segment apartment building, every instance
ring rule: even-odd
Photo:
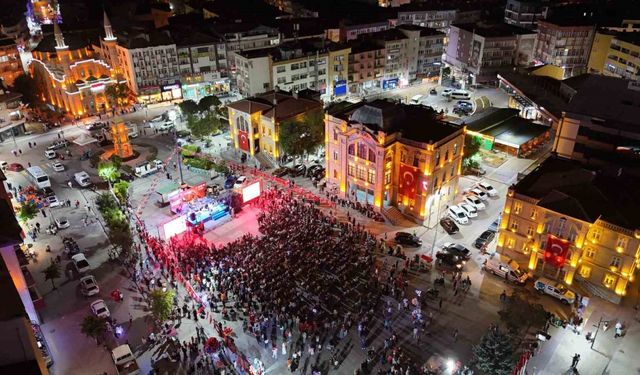
[[[561,281],[568,285],[577,284],[591,296],[597,296],[618,304],[626,294],[634,276],[640,251],[640,222],[636,211],[640,204],[637,194],[628,194],[640,188],[640,181],[621,170],[610,173],[606,171],[586,169],[576,162],[553,157],[548,159],[508,190],[497,242],[497,251],[518,261],[538,276],[542,276]]]
[[[628,79],[636,81],[640,80],[640,32],[623,32],[617,33],[606,30],[599,30],[595,34],[588,64],[588,72],[601,74],[615,77]]]
[[[117,54],[119,63],[129,86],[140,102],[150,103],[182,98],[180,79],[180,72],[176,45],[167,30],[154,30],[141,32],[133,30],[128,32],[118,33]]]
[[[429,227],[435,226],[446,206],[452,202],[457,192],[464,141],[464,128],[445,122],[432,108],[402,104],[385,100],[377,100],[370,102],[362,102],[348,106],[340,105],[329,107],[325,117],[327,188],[345,198],[367,204],[390,213],[403,214]]]
[[[398,10],[397,19],[397,24],[399,25],[410,24],[435,29],[442,32],[447,33],[451,24],[456,20],[456,9],[454,6],[446,7],[438,7],[422,3],[420,4],[412,4],[400,7]]]
[[[409,83],[410,76],[409,71],[409,50],[408,52],[409,38],[405,34],[398,29],[392,29],[371,34],[367,36],[369,38],[384,46],[385,50],[384,54],[386,57],[384,67],[384,72],[382,77],[380,86],[383,90],[392,89],[405,86]]]
[[[213,30],[224,38],[227,55],[227,64],[231,72],[235,71],[236,64],[232,57],[238,52],[273,47],[280,44],[280,34],[277,28],[267,26],[252,22],[230,22],[226,23],[217,23],[213,26]]]
[[[557,16],[553,16],[543,20],[538,20],[538,36],[535,49],[534,56],[537,63],[553,65],[558,68],[559,73],[553,78],[563,79],[582,74],[586,71],[595,31],[594,22],[589,18],[568,18]]]
[[[365,93],[369,90],[381,87],[381,81],[384,77],[385,55],[385,46],[374,41],[365,38],[359,40],[353,41],[347,45],[352,49],[349,55],[348,80],[350,93]]]
[[[244,51],[234,54],[237,72],[237,85],[241,95],[252,96],[276,88],[287,91],[297,91],[308,89],[319,91],[323,100],[328,101],[337,96],[345,95],[347,91],[348,65],[349,48],[318,39],[307,39],[295,42],[284,43],[276,47],[258,50]]]
[[[497,73],[506,70],[512,70],[514,66],[523,66],[532,63],[536,35],[533,31],[505,24],[490,24],[474,23],[472,24],[455,24],[450,27],[449,42],[446,49],[445,62],[453,68],[454,75],[461,77],[468,84],[497,82]]]
[[[19,75],[24,74],[24,70],[22,64],[18,47],[14,40],[9,38],[0,38],[0,79],[4,84],[6,86],[11,86],[13,82]]]
[[[339,28],[339,40],[334,42],[348,42],[356,39],[360,36],[374,33],[390,29],[390,24],[388,19],[381,17],[384,19],[378,19],[366,20],[358,22],[351,20],[346,20],[341,22]]]
[[[538,20],[546,18],[548,9],[548,7],[539,0],[508,0],[505,9],[504,23],[511,25],[527,29],[536,30]]]
[[[230,133],[235,149],[246,154],[253,155],[260,152],[267,155],[274,161],[279,159],[283,154],[279,143],[279,133],[280,125],[283,121],[294,120],[302,120],[307,113],[322,111],[323,105],[321,101],[304,94],[315,94],[309,90],[291,93],[278,90],[267,92],[228,104],[229,112]]]
[[[397,26],[397,29],[409,38],[407,45],[407,52],[409,81],[425,78],[435,78],[439,77],[444,49],[445,34],[434,29],[409,24]]]

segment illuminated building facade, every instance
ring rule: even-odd
[[[307,112],[322,111],[323,103],[316,97],[318,93],[310,90],[305,90],[293,94],[282,91],[272,91],[228,104],[229,114],[230,132],[236,149],[246,154],[254,155],[259,151],[273,159],[272,163],[282,156],[279,140],[279,126],[283,121],[292,120],[302,120]]]
[[[117,69],[105,61],[100,52],[104,53],[104,49],[87,41],[85,34],[69,32],[65,38],[58,25],[54,23],[54,35],[45,36],[39,44],[32,52],[33,59],[29,67],[29,72],[36,81],[42,100],[71,115],[76,116],[91,115],[106,112],[114,106],[111,99],[106,93],[107,86],[124,83]],[[106,23],[104,43],[108,47],[111,43],[115,44],[110,25]]]
[[[14,80],[20,75],[24,73],[17,44],[12,39],[6,38],[0,38],[0,78],[6,86],[12,86]]]
[[[576,162],[558,158],[550,158],[532,172],[509,189],[501,221],[496,250],[527,266],[536,275],[563,281],[569,285],[576,283],[594,295],[619,304],[633,279],[640,255],[640,220],[636,212],[640,202],[636,192],[640,189],[640,180],[619,168],[611,173],[605,170],[588,170]]]
[[[41,25],[46,24],[61,23],[61,15],[58,1],[54,0],[28,0],[27,5],[27,20],[28,26],[33,35],[41,31]]]
[[[406,105],[384,100],[376,100],[368,103],[364,102],[346,106],[339,104],[329,108],[325,120],[326,177],[329,189],[334,188],[343,198],[370,204],[391,214],[395,212],[394,207],[402,213],[425,225],[435,226],[442,213],[452,201],[457,192],[464,144],[464,128],[445,122],[431,107]]]

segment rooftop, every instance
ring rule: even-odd
[[[560,93],[561,81],[545,76],[539,76],[529,73],[525,73],[509,71],[499,72],[499,76],[506,80],[520,91],[524,95],[540,107],[542,107],[558,119],[562,118],[562,113],[565,109],[569,100]]]
[[[398,29],[412,31],[420,31],[420,36],[443,36],[447,35],[435,29],[420,26],[411,24],[401,24],[403,25],[398,25],[396,28]]]
[[[528,34],[537,34],[533,31],[503,23],[492,24],[478,23],[468,23],[464,24],[452,24],[460,29],[468,31],[486,38],[490,38],[514,36]]]
[[[244,99],[228,104],[228,107],[244,113],[252,113],[261,112],[262,115],[270,118],[274,118],[278,121],[284,120],[309,111],[322,109],[322,102],[302,96],[299,92],[297,96],[285,91],[270,91],[268,92]],[[308,93],[313,95],[313,92]]]
[[[538,205],[553,211],[590,223],[594,223],[599,219],[632,231],[640,229],[640,217],[637,213],[637,207],[640,207],[640,196],[636,193],[640,187],[640,179],[627,174],[622,170],[618,170],[614,173],[602,170],[590,170],[573,161],[552,157],[545,161],[532,172],[514,186],[515,192],[539,200]]]
[[[283,61],[319,54],[323,54],[334,50],[348,48],[344,45],[338,44],[318,38],[311,38],[286,42],[274,47],[252,50],[238,51],[237,53],[245,58],[250,59],[270,56],[274,62]]]
[[[503,144],[506,144],[512,147],[517,147],[549,131],[550,127],[534,123],[530,120],[519,117],[519,111],[516,109],[491,107],[484,111],[475,114],[464,119],[456,120],[455,124],[465,125],[468,130],[486,135],[493,138]]]
[[[372,51],[380,50],[384,50],[385,47],[368,39],[360,38],[361,39],[349,41],[348,45],[351,49],[351,55],[355,54]]]
[[[401,133],[402,138],[423,143],[435,143],[461,130],[458,126],[441,120],[438,114],[433,108],[420,105],[408,105],[382,99],[378,99],[370,102],[362,102],[347,106],[330,107],[329,114],[342,119],[350,123],[360,123],[374,131],[382,131],[388,134]]]
[[[174,44],[174,41],[167,30],[151,30],[149,31],[134,31],[118,33],[118,44],[128,49],[135,49]]]
[[[406,35],[396,28],[380,31],[374,33],[364,34],[363,37],[375,40],[392,41],[407,39],[409,38]]]

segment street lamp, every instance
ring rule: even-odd
[[[439,218],[440,210],[441,195],[440,194],[442,186],[441,187],[437,189],[436,194],[432,197],[436,197],[438,201],[437,204],[436,221],[435,226],[435,230],[434,239],[432,244],[431,255],[433,258],[435,246],[437,238],[438,231],[437,222]],[[430,214],[429,221],[431,221],[432,213],[432,209],[430,209]],[[433,203],[431,207],[432,208],[433,208]]]

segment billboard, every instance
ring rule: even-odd
[[[164,235],[164,239],[167,240],[174,236],[182,233],[187,230],[187,221],[185,215],[180,215],[163,224],[162,223],[162,227]]]
[[[554,236],[550,234],[547,239],[546,245],[544,253],[544,259],[545,263],[548,263],[555,267],[563,267],[566,259],[571,255],[569,250],[571,243],[568,241]]]
[[[384,80],[383,83],[383,90],[391,89],[395,89],[398,86],[399,80],[398,78],[394,78],[392,79]]]
[[[254,199],[260,196],[261,190],[260,181],[258,181],[241,189],[243,190],[242,191],[243,203],[245,203]]]
[[[346,95],[347,93],[347,85],[346,80],[339,80],[334,82],[334,94],[335,96],[339,96]]]

